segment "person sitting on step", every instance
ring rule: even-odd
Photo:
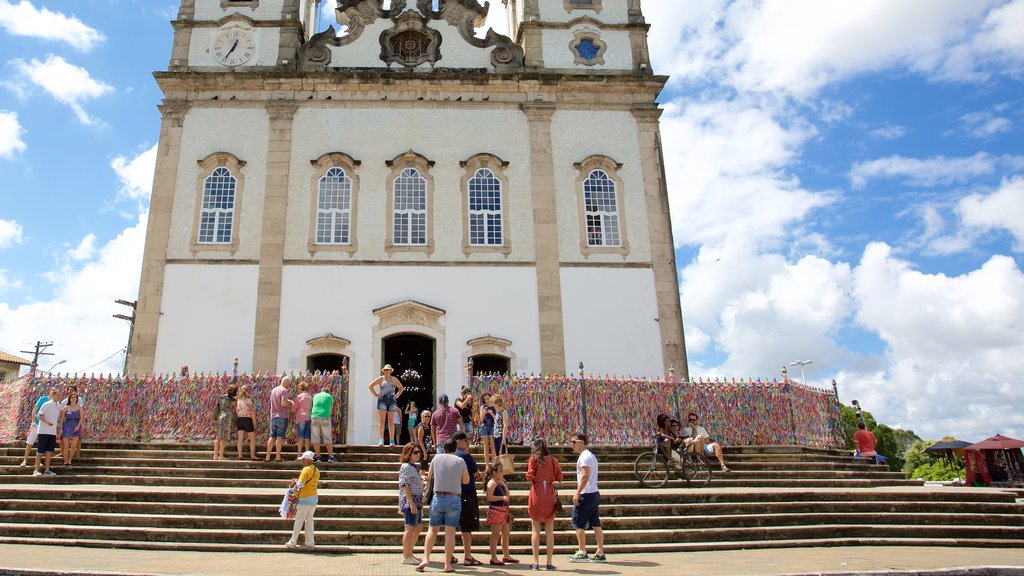
[[[717,459],[723,472],[728,472],[731,470],[725,464],[722,450],[720,444],[712,441],[707,429],[700,425],[697,414],[692,412],[688,414],[688,426],[684,428],[682,433],[684,445],[693,453],[698,453],[703,452],[708,456],[714,455]]]
[[[858,430],[854,436],[854,442],[857,448],[857,452],[856,456],[862,458],[874,458],[878,455],[875,449],[877,440],[873,433],[867,430],[864,422],[858,423]]]

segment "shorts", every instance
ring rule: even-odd
[[[297,439],[304,440],[311,440],[311,421],[306,421],[304,422],[300,422],[295,424],[295,428]]]
[[[704,446],[704,452],[709,455],[714,455],[715,453],[714,446],[710,444]]]
[[[236,417],[236,426],[238,431],[250,433],[255,431],[254,423],[252,417]]]
[[[38,424],[34,423],[30,425],[30,426],[26,442],[27,445],[35,445],[38,432]]]
[[[400,411],[396,410],[394,413],[393,422],[397,428],[399,426],[402,424],[402,415]]]
[[[582,529],[601,528],[599,509],[601,499],[599,492],[580,494],[579,499],[579,504],[573,507],[571,521],[573,528]]]
[[[463,424],[464,431],[468,434],[473,434],[474,430],[474,424],[471,419],[470,421],[464,421]]]
[[[330,418],[314,418],[310,421],[311,427],[311,443],[317,445],[324,444],[333,445],[332,428]]]
[[[394,395],[382,395],[377,398],[377,410],[385,410],[389,412],[396,412],[398,409],[397,401]]]
[[[419,526],[422,522],[422,507],[417,508],[417,513],[413,514],[411,511],[407,510],[403,511],[404,517],[404,522],[406,526]]]
[[[288,419],[283,417],[272,417],[270,425],[270,438],[279,438],[284,439],[287,431]]]
[[[493,425],[487,426],[489,425],[481,425],[479,428],[479,432],[481,437],[493,437]]]
[[[477,495],[475,491],[471,492],[461,494],[461,507],[459,527],[463,533],[472,533],[480,530],[479,505]]]
[[[444,526],[459,527],[461,514],[461,499],[460,495],[454,494],[443,494],[435,493],[429,509],[430,511],[430,526]]]
[[[37,454],[41,455],[54,452],[56,447],[56,434],[38,434],[36,445]]]

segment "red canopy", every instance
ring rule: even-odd
[[[966,447],[965,450],[1003,450],[1024,447],[1024,441],[1011,438],[998,434],[983,441]]]

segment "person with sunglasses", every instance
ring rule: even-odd
[[[402,564],[415,565],[420,564],[420,559],[414,555],[414,547],[422,530],[422,505],[424,488],[423,481],[419,472],[419,464],[422,458],[422,450],[414,442],[404,445],[400,458],[401,465],[399,473],[399,509],[404,516],[405,524],[402,542],[403,550]]]
[[[682,433],[684,444],[692,452],[702,452],[709,456],[714,455],[717,459],[723,472],[729,472],[730,470],[725,463],[723,453],[720,444],[712,441],[707,429],[700,425],[697,414],[692,412],[688,414],[688,426],[683,429]]]

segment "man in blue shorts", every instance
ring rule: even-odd
[[[577,552],[569,557],[569,562],[592,562],[603,563],[607,562],[604,550],[604,542],[599,513],[600,495],[598,488],[598,462],[595,455],[587,448],[588,437],[582,433],[576,433],[571,440],[573,451],[579,454],[577,462],[577,488],[573,497],[572,524],[576,531],[578,546]],[[586,544],[586,529],[592,529],[595,537],[597,549],[593,556],[588,556]]]
[[[434,486],[433,499],[429,504],[430,518],[430,528],[425,537],[423,558],[421,562],[416,568],[416,572],[423,572],[428,565],[433,546],[440,528],[444,526],[445,534],[444,572],[453,572],[451,562],[455,547],[456,528],[460,526],[462,485],[471,482],[465,461],[455,454],[457,447],[455,439],[450,437],[443,445],[444,452],[436,455],[431,462],[427,485],[432,481]]]

